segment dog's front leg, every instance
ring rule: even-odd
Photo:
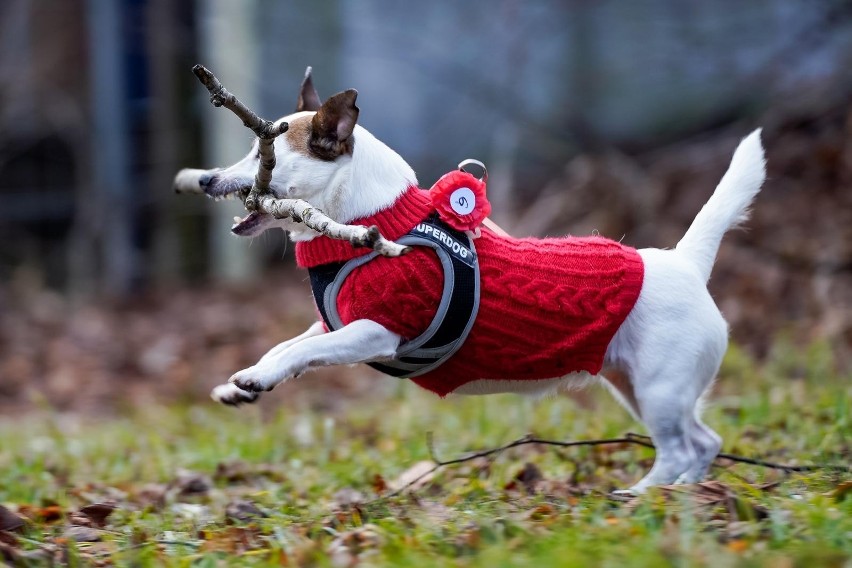
[[[326,333],[323,323],[318,321],[313,324],[303,333],[289,340],[283,342],[275,346],[262,356],[258,363],[261,363],[275,356],[291,346],[308,338]]]
[[[400,336],[370,320],[358,320],[332,332],[307,338],[263,359],[256,364],[233,375],[228,381],[244,391],[253,392],[268,391],[282,382],[298,376],[307,371],[318,367],[376,361],[393,357],[401,340]]]
[[[226,383],[215,387],[211,392],[211,398],[216,401],[226,405],[237,406],[242,404],[255,402],[260,396],[258,392],[250,392],[239,388],[235,385],[231,383]],[[326,331],[322,322],[316,322],[305,331],[299,335],[275,346],[260,359],[259,363],[271,358],[293,345],[308,338],[323,334]]]

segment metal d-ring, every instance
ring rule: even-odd
[[[484,183],[488,183],[487,182],[488,175],[486,166],[480,161],[475,159],[466,159],[458,164],[458,169],[463,172],[472,173],[464,168],[471,165],[481,168],[482,172],[482,176],[478,178]]]

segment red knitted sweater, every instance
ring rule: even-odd
[[[464,344],[451,358],[432,371],[411,380],[442,396],[469,382],[481,379],[504,380],[534,380],[552,378],[583,370],[596,375],[601,369],[608,344],[634,305],[642,288],[644,265],[636,250],[600,237],[524,239],[499,236],[483,227],[479,238],[474,241],[480,265],[481,297],[477,318]],[[353,271],[345,281],[338,297],[338,311],[344,323],[368,318],[407,339],[415,338],[428,327],[439,305],[444,275],[437,255],[428,247],[417,247],[410,254],[397,258],[378,257]],[[434,211],[426,191],[411,187],[393,206],[354,224],[377,225],[384,236],[395,241]],[[347,260],[369,253],[369,249],[355,249],[348,242],[322,237],[296,244],[297,265],[307,268]]]

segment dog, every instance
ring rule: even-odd
[[[287,231],[296,245],[299,265],[308,266],[321,318],[302,334],[273,347],[255,365],[240,371],[210,393],[214,400],[231,405],[252,402],[264,391],[315,368],[365,362],[399,377],[411,369],[412,380],[440,394],[547,393],[597,376],[634,418],[645,424],[657,450],[651,471],[624,493],[641,494],[651,486],[702,481],[721,448],[721,437],[701,421],[702,401],[714,381],[728,344],[728,326],[706,287],[723,234],[747,218],[749,207],[765,180],[765,160],[758,129],[742,140],[717,188],[674,249],[632,249],[604,239],[515,239],[483,226],[478,239],[446,228],[431,228],[415,173],[403,158],[358,124],[357,90],[347,90],[321,102],[308,73],[299,94],[296,112],[282,118],[290,129],[275,142],[276,164],[269,189],[277,198],[303,198],[340,223],[377,224],[386,237],[396,239],[420,228],[479,255],[482,308],[471,316],[469,307],[446,311],[461,339],[450,338],[451,353],[435,366],[433,354],[447,350],[420,348],[425,361],[399,355],[429,322],[443,300],[439,284],[448,269],[435,250],[418,246],[406,257],[365,259],[368,251],[331,240],[295,221],[253,211],[235,222],[231,232],[249,238],[276,227]],[[216,198],[232,196],[251,187],[259,160],[257,141],[248,155],[230,167],[207,171],[199,182],[206,195]],[[558,272],[563,254],[570,264],[569,248],[581,256],[593,252],[605,261],[592,261],[576,287],[576,302],[564,289],[549,297],[550,287],[535,284],[551,280],[555,289],[571,278]],[[517,261],[494,263],[490,253],[518,246]],[[359,257],[363,262],[332,287],[336,269]],[[508,270],[519,284],[489,284]],[[585,297],[587,289],[606,289],[607,293]],[[329,302],[321,293],[331,287],[336,291]],[[334,266],[330,275],[314,277],[327,266]],[[573,325],[595,329],[574,333]],[[571,353],[561,344],[580,346]],[[585,318],[584,310],[603,313]]]

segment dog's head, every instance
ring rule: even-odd
[[[322,103],[313,85],[309,69],[301,86],[296,112],[278,120],[289,123],[288,131],[277,138],[274,145],[276,160],[270,188],[275,197],[303,199],[332,215],[341,208],[334,201],[340,198],[340,189],[348,185],[355,142],[355,131],[359,110],[356,105],[357,91],[352,89],[337,94]],[[231,197],[251,189],[259,162],[258,141],[255,139],[247,156],[231,166],[205,172],[199,180],[200,187],[208,196],[219,199]],[[265,213],[253,212],[235,223],[231,231],[240,236],[255,236],[267,229],[277,227],[294,232],[304,227],[288,219],[277,219]]]

